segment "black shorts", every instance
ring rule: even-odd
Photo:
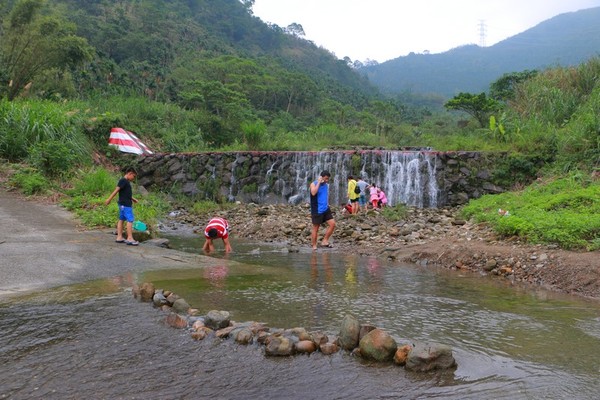
[[[358,202],[358,198],[354,199],[350,199],[351,204],[352,203],[354,203]]]
[[[313,215],[311,215],[312,223],[314,225],[320,225],[324,223],[329,220],[333,219],[333,215],[330,208],[328,208],[324,213]]]

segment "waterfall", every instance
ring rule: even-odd
[[[271,153],[270,167],[265,173],[258,195],[260,200],[265,201],[266,193],[274,193],[279,198],[270,201],[296,203],[309,202],[309,186],[325,169],[331,173],[329,196],[332,207],[345,203],[347,199],[347,176],[353,172],[356,179],[360,175],[368,184],[375,184],[383,189],[387,196],[389,205],[404,204],[417,207],[437,207],[438,194],[439,190],[436,178],[435,152],[384,151],[345,152],[341,151],[329,152],[299,152]],[[232,169],[239,163],[233,162]]]

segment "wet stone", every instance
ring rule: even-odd
[[[360,325],[358,321],[354,316],[350,315],[346,315],[342,321],[339,336],[339,343],[341,348],[351,351],[353,349],[358,346],[359,341]]]
[[[407,344],[402,346],[397,349],[395,354],[394,357],[394,363],[401,366],[405,366],[408,355],[412,349],[412,346]]]
[[[289,356],[294,354],[294,345],[291,339],[283,336],[270,336],[266,342],[265,349],[265,355],[270,356]]]
[[[445,345],[433,343],[418,343],[410,352],[406,361],[406,368],[413,371],[424,372],[439,369],[448,369],[454,367],[456,363],[453,357],[451,348]]]
[[[251,330],[247,328],[241,328],[234,333],[232,332],[235,342],[245,345],[250,344],[253,342],[253,334]]]
[[[180,314],[187,314],[191,307],[190,306],[183,298],[179,298],[174,302],[172,307],[174,311]]]
[[[149,282],[145,282],[141,285],[140,290],[140,300],[143,302],[151,302],[153,298],[155,292],[155,288],[153,284]]]
[[[309,354],[315,351],[316,351],[317,347],[313,341],[309,340],[302,340],[295,344],[296,351],[299,353],[309,353]]]
[[[376,326],[369,324],[361,324],[360,326],[359,337],[359,341],[370,332],[376,329]]]
[[[154,305],[158,307],[159,307],[168,303],[167,302],[166,298],[162,292],[156,292],[154,295],[152,300]]]
[[[335,353],[339,351],[337,344],[330,342],[322,344],[319,346],[319,350],[325,355],[330,355]]]
[[[227,327],[230,323],[230,312],[224,311],[210,310],[206,316],[205,321],[205,325],[212,329],[217,330]]]
[[[170,326],[174,328],[181,329],[186,328],[188,324],[188,322],[186,318],[176,313],[170,313],[166,318],[166,323]]]
[[[365,336],[360,342],[360,351],[362,356],[366,358],[378,361],[387,361],[392,360],[397,350],[397,343],[388,333],[380,329],[374,329]]]

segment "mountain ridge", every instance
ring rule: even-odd
[[[600,7],[582,10],[561,14],[545,21],[527,30],[488,47],[469,45],[460,46],[442,53],[430,54],[417,54],[413,53],[379,64],[362,67],[358,70],[368,77],[369,81],[386,93],[391,94],[407,92],[424,94],[436,93],[449,98],[460,92],[473,92],[477,93],[488,90],[490,84],[505,73],[522,71],[528,69],[543,69],[553,66],[570,66],[578,64],[600,53]]]

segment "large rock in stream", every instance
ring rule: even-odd
[[[446,345],[434,343],[417,343],[408,355],[406,362],[406,368],[410,370],[421,372],[429,371],[437,369],[448,369],[456,366],[456,362],[452,354],[452,349]]]
[[[378,361],[388,361],[392,360],[398,347],[396,341],[386,332],[380,329],[374,329],[367,334],[361,339],[359,344],[361,357]]]
[[[230,313],[227,311],[210,310],[206,316],[205,321],[205,325],[210,328],[214,330],[218,330],[230,326]]]
[[[346,350],[351,351],[359,345],[360,326],[359,322],[353,315],[346,315],[342,321],[339,336],[339,343],[340,347]]]

